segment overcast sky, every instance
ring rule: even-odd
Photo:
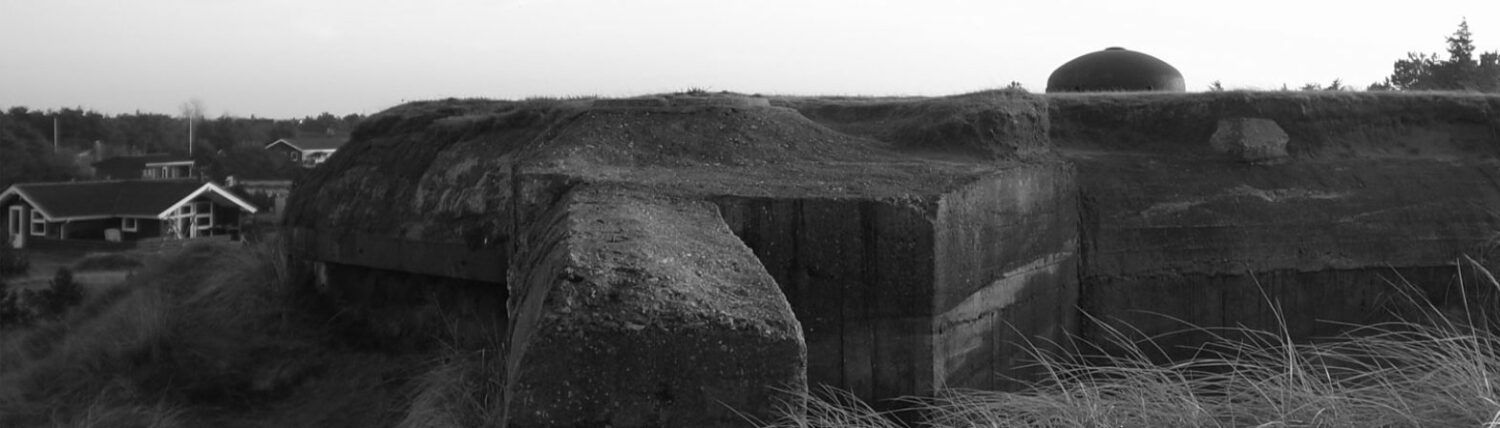
[[[1438,0],[1393,2],[1241,1],[988,1],[476,0],[0,0],[0,107],[21,105],[41,109],[81,107],[111,114],[137,111],[176,114],[184,100],[201,99],[211,116],[299,117],[324,112],[370,114],[404,101],[451,97],[520,98],[531,96],[626,96],[700,88],[748,93],[859,95],[944,95],[1001,87],[1014,80],[1039,93],[1052,69],[1077,56],[1114,45],[1145,52],[1173,64],[1184,74],[1189,91],[1200,91],[1217,79],[1230,88],[1276,88],[1337,79],[1361,87],[1383,79],[1406,51],[1444,52],[1445,39],[1466,16],[1480,51],[1500,50],[1500,0]]]

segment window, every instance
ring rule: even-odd
[[[32,236],[45,236],[47,231],[47,225],[45,217],[38,211],[33,210],[31,213],[31,222],[30,231]]]
[[[121,230],[129,232],[134,232],[138,231],[138,219],[132,218],[121,218]]]
[[[213,211],[212,204],[208,202],[199,202],[194,204],[196,207],[196,214],[194,217],[194,223],[198,229],[210,229],[213,225],[213,220],[212,215]]]

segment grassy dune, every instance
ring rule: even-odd
[[[245,246],[239,244],[195,246],[170,256],[153,259],[123,285],[92,296],[62,319],[23,329],[0,331],[0,427],[177,427],[394,426],[417,427],[475,426],[487,416],[482,394],[485,368],[496,352],[452,347],[399,351],[382,348],[366,326],[344,321],[336,307],[299,288],[276,243]],[[430,332],[423,340],[442,343],[443,332]]]
[[[451,331],[419,332],[423,346],[396,349],[381,345],[379,334],[301,287],[274,243],[251,246],[225,245],[189,247],[178,254],[150,260],[126,284],[91,296],[63,319],[0,334],[0,427],[173,427],[394,426],[408,428],[486,426],[498,420],[500,352],[493,342],[457,337],[457,319]],[[1137,354],[1085,360],[1055,353],[1035,355],[1051,375],[1021,392],[946,391],[938,396],[906,399],[925,415],[924,427],[957,427],[1500,426],[1500,334],[1485,309],[1495,307],[1494,298],[1474,298],[1465,310],[1447,312],[1413,302],[1413,321],[1356,328],[1340,338],[1308,344],[1290,343],[1277,331],[1225,331],[1198,359],[1170,364],[1150,363],[1151,343],[1130,343]],[[820,391],[770,427],[897,427],[890,419],[838,391]],[[1500,296],[1500,287],[1477,262],[1472,269]]]

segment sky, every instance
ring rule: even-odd
[[[1183,73],[1189,91],[1202,91],[1214,80],[1229,88],[1270,89],[1338,79],[1361,88],[1389,76],[1393,62],[1412,52],[1445,53],[1445,40],[1466,17],[1479,51],[1500,51],[1500,0],[1457,0],[1338,2],[1306,0],[1213,1],[953,0],[905,1],[743,0],[0,0],[0,107],[25,106],[33,109],[82,108],[113,114],[140,112],[179,114],[185,101],[197,99],[212,118],[222,115],[294,118],[327,112],[371,114],[403,102],[451,97],[513,99],[537,96],[631,96],[693,89],[787,95],[948,95],[1002,87],[1014,81],[1042,93],[1051,70],[1077,56],[1115,45],[1143,52],[1172,64]]]

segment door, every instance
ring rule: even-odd
[[[8,244],[13,248],[23,248],[25,243],[26,229],[26,216],[25,207],[21,205],[14,205],[9,207],[7,219],[7,234]]]

